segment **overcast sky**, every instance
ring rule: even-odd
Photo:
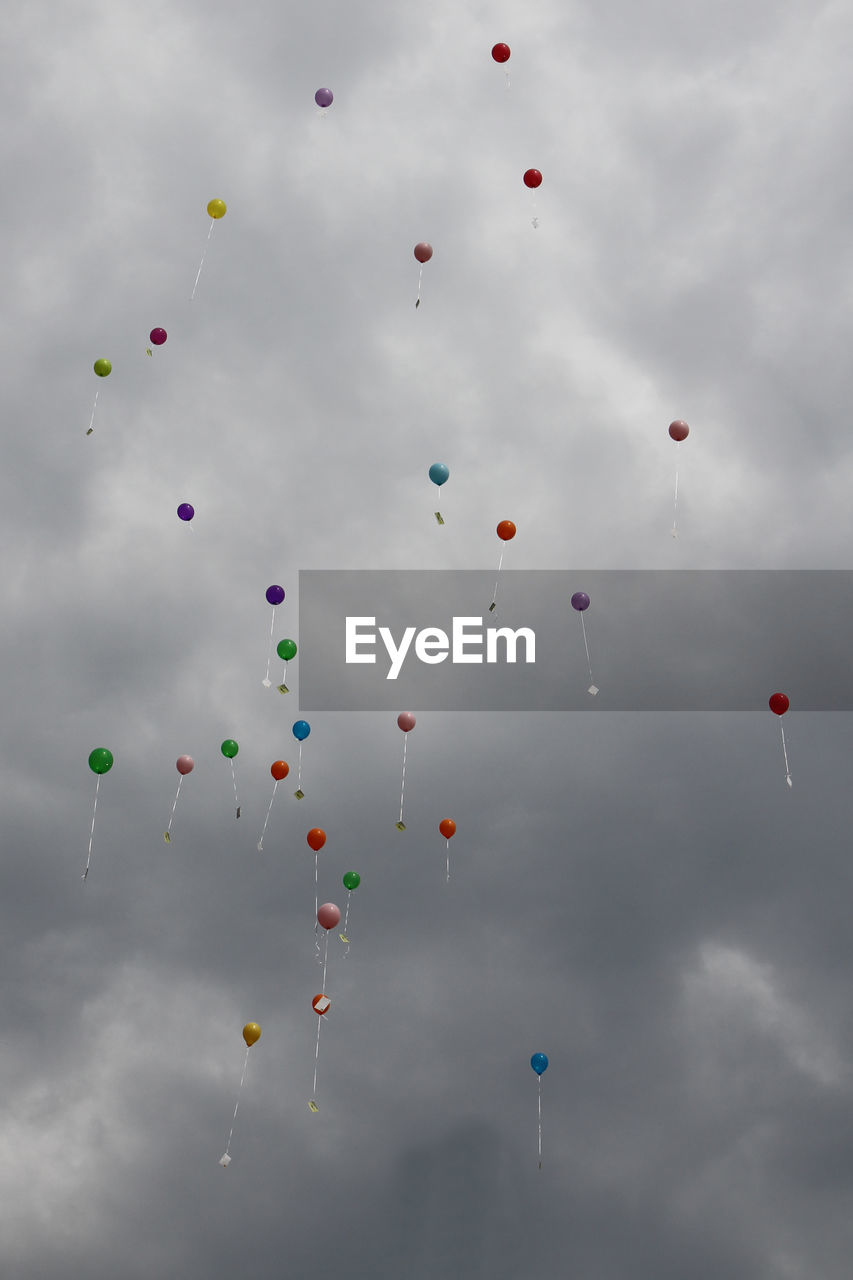
[[[625,644],[613,606],[585,614],[601,702],[586,712],[446,711],[421,704],[406,746],[405,832],[398,831],[403,738],[393,712],[314,711],[299,703],[300,654],[288,667],[288,696],[264,687],[272,582],[285,586],[273,636],[298,638],[300,569],[497,569],[500,519],[517,523],[504,568],[584,570],[851,568],[851,14],[845,3],[504,2],[147,3],[39,3],[3,15],[3,201],[3,773],[0,1271],[13,1280],[209,1280],[211,1276],[627,1280],[849,1280],[853,1167],[850,712],[812,711],[822,660],[792,683],[784,660],[756,673],[755,712],[618,711],[606,658]],[[331,932],[315,1100],[314,858],[304,837],[316,825],[328,834],[318,858],[319,897],[345,906],[344,871],[358,870],[345,945]],[[100,783],[90,874],[82,883],[96,790],[88,753],[105,746],[116,762]],[[263,1028],[250,1054],[226,1170],[221,1167],[246,1054],[240,1030],[251,1019]],[[778,722],[765,702],[779,688],[792,700],[784,724],[793,787],[787,788]],[[851,611],[795,620],[801,650]],[[587,683],[581,636],[567,635],[566,677]],[[551,1059],[542,1083],[542,1168],[538,1168],[536,1051]],[[311,721],[296,800],[295,719]],[[279,758],[291,764],[257,850]],[[416,242],[432,243],[417,310]],[[235,738],[239,821],[222,739]],[[183,753],[194,757],[164,843]],[[447,882],[440,819],[456,821]],[[440,496],[426,474],[436,460],[451,468]],[[779,607],[780,656],[790,647],[790,610]],[[679,447],[666,434],[676,417],[691,425]],[[209,241],[211,198],[228,204]],[[505,68],[489,56],[497,40],[513,49]],[[677,464],[679,538],[670,537]],[[313,101],[319,86],[335,92],[325,113]],[[521,179],[531,166],[544,174],[535,193]],[[155,325],[169,340],[145,354]]]

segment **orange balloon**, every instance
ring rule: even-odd
[[[281,781],[289,774],[289,765],[284,760],[277,760],[271,766],[271,774],[275,781]]]
[[[439,828],[440,833],[447,839],[451,838],[456,833],[456,824],[452,819],[446,818],[440,821]]]
[[[503,520],[497,526],[496,532],[499,538],[504,541],[509,541],[516,535],[516,526],[511,520]]]
[[[327,1012],[330,1006],[330,1000],[325,994],[321,993],[314,996],[312,1002],[312,1006],[317,1014],[321,1016]]]
[[[313,828],[307,834],[307,841],[312,850],[316,852],[323,847],[326,841],[326,834],[321,828]]]

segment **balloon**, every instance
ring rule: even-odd
[[[442,485],[448,480],[450,473],[449,469],[444,463],[433,463],[429,469],[429,479],[438,486]]]
[[[177,509],[177,516],[183,521],[187,522],[193,519],[195,513],[192,505],[188,503],[181,503]]]
[[[296,656],[297,650],[297,644],[291,639],[286,638],[280,641],[277,646],[277,654],[284,662],[289,661]]]
[[[292,727],[293,736],[299,741],[303,741],[310,735],[310,726],[308,722],[303,720],[298,720]]]
[[[232,759],[238,754],[239,748],[238,744],[235,740],[227,739],[222,742],[221,747],[221,752],[225,758]]]
[[[687,423],[682,420],[674,420],[668,428],[670,437],[678,443],[686,439],[689,433],[689,427]]]
[[[271,605],[276,606],[282,603],[285,597],[285,590],[279,585],[274,584],[267,588],[265,595],[267,600]]]
[[[341,914],[340,910],[336,904],[330,902],[320,905],[317,914],[317,918],[320,925],[327,931],[337,926],[341,918]]]
[[[176,764],[177,771],[183,776],[189,774],[194,769],[194,762],[191,756],[187,755],[183,755],[178,757]]]
[[[509,60],[511,51],[509,46],[505,43],[501,42],[494,45],[491,52],[493,60],[499,63],[504,63]]]
[[[315,93],[315,101],[318,106],[322,108],[327,108],[332,103],[334,96],[332,90],[328,88],[319,88]]]
[[[330,999],[324,994],[320,993],[315,996],[312,1001],[312,1006],[318,1015],[322,1015],[326,1013],[330,1007]]]
[[[105,748],[99,748],[92,751],[89,756],[88,761],[89,767],[95,774],[102,775],[107,773],[112,767],[114,762],[114,758],[111,752]]]
[[[590,597],[585,592],[575,592],[571,598],[571,605],[576,611],[583,612],[590,606]]]
[[[250,1047],[260,1038],[261,1032],[261,1026],[255,1022],[249,1022],[244,1026],[242,1034],[247,1046]]]
[[[112,366],[110,361],[105,358],[99,358],[94,363],[93,367],[94,371],[98,377],[107,377],[111,372]]]
[[[353,871],[349,871],[344,874],[342,880],[344,887],[351,891],[355,889],[360,885],[361,878],[358,872]]]
[[[778,716],[785,714],[789,708],[789,699],[784,693],[776,692],[769,698],[769,706],[772,712]]]
[[[420,242],[414,246],[414,256],[419,263],[423,264],[430,260],[433,255],[433,248],[428,242]]]
[[[149,338],[153,345],[161,345],[165,343],[167,339],[167,331],[161,327],[155,327],[150,331]]]
[[[503,520],[497,526],[496,531],[499,538],[504,541],[509,541],[516,535],[516,526],[511,520]]]
[[[289,772],[289,765],[283,760],[273,762],[270,771],[273,778],[276,782],[281,781],[286,778]]]
[[[542,173],[536,169],[528,169],[523,176],[523,181],[528,188],[538,188],[542,182]]]
[[[307,834],[306,840],[313,851],[317,852],[323,847],[326,842],[326,834],[321,828],[313,828]]]
[[[536,1053],[531,1056],[530,1064],[535,1073],[540,1077],[548,1067],[548,1057],[543,1053]]]
[[[225,216],[227,209],[225,202],[219,198],[215,198],[210,201],[207,206],[207,212],[212,219],[217,220]]]
[[[446,818],[439,823],[439,831],[448,840],[456,833],[456,824],[452,819]]]
[[[415,727],[416,721],[415,716],[410,712],[403,712],[398,716],[397,721],[398,726],[404,733],[408,733]]]

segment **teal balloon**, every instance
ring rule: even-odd
[[[91,770],[96,774],[101,775],[105,774],[112,768],[114,761],[113,755],[107,748],[99,748],[92,751],[88,758],[88,763]]]
[[[222,742],[221,747],[221,752],[225,758],[232,759],[238,754],[239,748],[238,744],[235,740],[227,739]]]
[[[548,1059],[546,1055],[540,1052],[532,1055],[530,1064],[535,1073],[540,1077],[548,1067]]]
[[[359,886],[361,879],[359,873],[352,871],[348,871],[343,876],[343,885],[350,891],[355,889]]]
[[[297,644],[291,639],[287,638],[281,640],[277,646],[277,653],[280,659],[286,662],[294,658],[297,652]]]
[[[292,727],[293,736],[300,742],[305,740],[310,735],[310,726],[308,722],[303,720],[298,720]]]
[[[429,469],[429,477],[436,485],[441,486],[449,479],[450,473],[449,469],[445,464],[436,462]]]

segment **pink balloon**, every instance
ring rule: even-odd
[[[415,716],[410,712],[403,712],[398,716],[397,721],[398,726],[403,732],[408,733],[415,727],[416,721]]]
[[[317,913],[317,918],[319,923],[324,929],[329,930],[337,926],[340,921],[341,915],[340,909],[336,904],[329,902],[320,906]]]
[[[186,775],[193,771],[194,766],[194,762],[191,756],[187,755],[183,755],[177,758],[176,765],[177,771],[182,775]]]

